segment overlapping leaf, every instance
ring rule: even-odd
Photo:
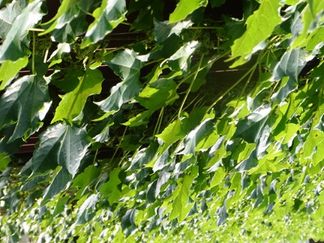
[[[92,95],[99,94],[101,91],[101,84],[103,80],[103,76],[99,70],[87,70],[84,74],[84,76],[79,78],[79,83],[77,87],[72,91],[63,96],[60,103],[56,109],[54,118],[53,118],[52,122],[56,122],[56,121],[65,119],[71,121],[82,112],[88,97]],[[70,82],[67,79],[66,82]]]
[[[140,74],[140,70],[143,65],[143,63],[136,53],[130,50],[126,50],[119,53],[111,60],[107,63],[114,71],[118,75],[119,75],[123,81],[112,87],[110,96],[104,100],[97,103],[103,111],[109,113],[113,113],[119,110],[123,104],[129,101],[136,96],[139,92],[142,86],[139,80]]]
[[[7,5],[7,12],[2,12],[2,14],[7,16],[13,14],[11,18],[12,23],[10,27],[7,24],[2,31],[5,35],[5,39],[0,47],[0,62],[7,60],[15,61],[23,57],[27,54],[29,50],[28,45],[28,41],[26,38],[30,28],[31,28],[40,21],[43,15],[41,12],[41,7],[42,1],[37,0],[28,4],[17,17],[13,17],[16,13],[11,10],[15,7],[11,5]],[[1,25],[0,24],[0,28],[4,21],[3,20]]]
[[[239,57],[232,66],[233,67],[241,65],[245,63],[249,59],[255,48],[268,38],[272,33],[274,29],[277,25],[281,23],[281,19],[279,15],[280,0],[263,0],[258,10],[257,10],[246,20],[247,29],[244,33],[239,39],[235,40],[231,48],[232,54],[232,59]],[[261,26],[260,23],[264,23]]]
[[[96,43],[101,40],[122,22],[125,20],[126,8],[126,4],[125,0],[103,0],[100,7],[93,12],[94,22],[90,25],[88,29],[81,45],[83,48],[92,44]]]
[[[9,140],[14,140],[30,134],[39,128],[40,122],[44,117],[48,110],[49,98],[47,83],[42,77],[31,75],[33,76],[25,76],[17,80],[11,85],[7,89],[0,99],[0,127],[4,127],[14,125],[14,130]]]
[[[61,165],[72,177],[76,174],[78,170],[82,160],[85,156],[89,145],[87,138],[87,134],[85,129],[62,124],[57,124],[47,129],[42,135],[38,146],[34,153],[32,158],[30,162],[30,166],[34,171],[43,170],[47,168],[54,168],[58,165]]]

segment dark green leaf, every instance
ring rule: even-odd
[[[84,128],[77,128],[62,124],[58,124],[49,128],[44,132],[40,138],[40,142],[32,157],[31,162],[32,169],[35,171],[40,169],[49,168],[47,167],[53,168],[58,164],[60,165],[73,176],[77,173],[79,166],[87,151],[89,144],[87,140],[87,136],[86,132]]]
[[[34,132],[39,128],[40,122],[44,117],[47,112],[49,107],[47,103],[49,101],[48,88],[46,82],[43,78],[36,76],[24,76],[16,81],[8,87],[6,91],[0,99],[0,127],[4,127],[14,123],[15,128],[9,140],[9,142]]]
[[[51,183],[46,189],[44,193],[43,200],[44,201],[46,201],[53,198],[56,195],[62,191],[68,188],[72,179],[72,177],[70,173],[66,170],[63,168],[62,168],[55,177],[53,181]]]

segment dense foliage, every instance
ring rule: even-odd
[[[324,172],[324,63],[322,58],[324,34],[324,0],[261,0],[247,1],[213,0],[181,0],[177,2],[154,0],[62,0],[58,9],[52,9],[55,1],[29,0],[0,0],[0,210],[0,238],[6,242],[16,242],[22,237],[41,242],[83,242],[188,241],[294,241],[310,239],[324,240]],[[17,155],[21,146],[35,136],[39,139],[30,159]],[[233,2],[239,5],[240,12],[235,12]]]

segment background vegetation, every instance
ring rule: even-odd
[[[91,1],[75,0],[50,1],[34,0],[0,0],[0,217],[0,236],[3,242],[16,242],[23,238],[41,242],[65,242],[206,241],[273,241],[324,240],[323,174],[324,156],[324,99],[323,78],[324,0],[264,0],[242,1],[220,0],[161,1],[157,0],[95,0]],[[37,140],[36,148],[29,149],[25,145]]]

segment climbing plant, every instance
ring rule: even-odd
[[[324,0],[265,0],[243,1],[219,0],[166,1],[130,0],[56,1],[28,0],[0,1],[0,236],[3,242],[16,242],[24,238],[41,242],[73,242],[198,241],[273,241],[324,240],[323,222],[324,154],[324,83],[323,78]],[[38,139],[30,154],[21,154],[21,150],[33,139]],[[237,4],[241,12],[235,12],[233,4]]]

